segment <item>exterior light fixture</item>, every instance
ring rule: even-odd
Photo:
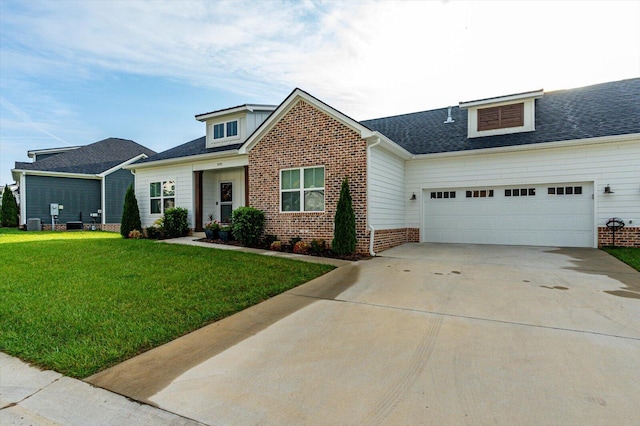
[[[411,198],[410,196],[410,201],[416,201],[417,199],[415,192],[414,194],[413,192]]]
[[[612,194],[615,193],[611,190],[610,185],[606,185],[604,189],[604,194]]]

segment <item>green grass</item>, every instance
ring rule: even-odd
[[[623,248],[603,247],[602,250],[603,250],[637,270],[640,271],[640,248]]]
[[[27,232],[0,228],[0,350],[40,366],[74,377],[82,378],[220,319],[251,306],[327,272],[334,267],[240,252],[160,243],[147,240],[123,240],[119,234],[96,232]]]

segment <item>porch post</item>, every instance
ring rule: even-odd
[[[245,206],[249,206],[249,166],[245,164],[244,169],[244,173],[245,193]]]
[[[196,171],[194,176],[195,180],[195,207],[194,211],[195,219],[195,231],[199,232],[203,231],[203,175],[203,171]]]

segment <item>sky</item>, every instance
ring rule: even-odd
[[[13,182],[10,171],[16,161],[28,161],[27,150],[84,145],[110,137],[127,138],[160,152],[206,134],[204,124],[195,120],[194,115],[247,103],[278,104],[297,86],[358,121],[450,106],[466,101],[541,89],[549,91],[640,77],[640,0],[634,1],[274,1],[196,1],[86,0],[24,1],[0,0],[0,184]]]

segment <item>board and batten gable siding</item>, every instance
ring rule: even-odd
[[[187,208],[189,225],[193,227],[195,223],[193,214],[194,186],[194,179],[192,165],[191,163],[183,164],[153,168],[137,169],[135,177],[135,191],[141,218],[142,226],[147,227],[153,225],[156,220],[162,217],[162,214],[150,214],[150,183],[155,182],[174,180],[176,184],[175,207]]]
[[[553,148],[548,145],[524,151],[453,156],[437,156],[409,161],[406,166],[407,184],[407,192],[411,193],[422,194],[422,189],[477,188],[489,186],[566,183],[577,182],[594,182],[595,229],[605,225],[608,218],[617,217],[633,221],[633,227],[640,223],[640,139],[627,139],[612,142]],[[418,203],[409,203],[407,209],[407,226],[418,228],[422,226],[422,201]],[[604,187],[609,184],[615,194],[604,194]]]
[[[27,219],[34,218],[40,218],[43,224],[51,223],[50,208],[51,203],[62,204],[64,208],[59,211],[58,222],[62,224],[72,221],[82,220],[85,224],[91,222],[90,214],[98,211],[101,207],[101,180],[43,176],[26,175],[26,189]]]
[[[405,216],[407,198],[405,191],[405,161],[380,147],[374,147],[370,149],[368,190],[369,202],[369,220],[376,230],[406,228]]]
[[[246,131],[247,131],[242,140],[244,141],[250,135],[256,130],[259,125],[266,120],[271,113],[270,111],[254,111],[252,112],[248,112],[246,118]]]
[[[129,185],[134,184],[134,177],[129,170],[120,169],[106,176],[105,177],[105,196],[104,217],[105,223],[121,223],[125,195]]]

